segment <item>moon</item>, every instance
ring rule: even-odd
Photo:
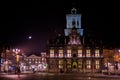
[[[32,39],[32,36],[29,36],[28,39]]]

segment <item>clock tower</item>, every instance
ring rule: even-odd
[[[74,8],[71,9],[71,14],[67,14],[66,17],[66,26],[67,28],[63,31],[65,32],[65,36],[68,36],[70,34],[73,27],[74,25],[76,29],[77,27],[77,33],[79,33],[81,37],[82,35],[83,37],[83,29],[81,29],[81,14],[77,14],[77,10]]]

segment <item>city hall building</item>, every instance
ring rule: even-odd
[[[58,34],[58,35],[54,40],[50,40],[48,44],[47,45],[47,61],[48,67],[47,65],[48,71],[49,72],[81,72],[100,72],[102,68],[103,62],[103,49],[101,45],[95,45],[91,43],[88,45],[85,40],[84,36],[84,31],[81,26],[81,14],[77,14],[77,10],[74,8],[71,9],[71,14],[67,14],[66,17],[66,29],[64,29],[64,35],[62,35]]]

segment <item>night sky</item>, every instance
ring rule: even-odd
[[[74,2],[73,4],[73,0],[55,0],[57,1],[49,0],[44,0],[41,2],[40,3],[41,0],[38,1],[40,2],[35,2],[34,0],[32,1],[23,1],[19,2],[19,1],[12,3],[14,2],[3,2],[1,8],[1,13],[2,19],[1,17],[0,37],[1,35],[0,42],[1,46],[9,46],[13,48],[19,48],[25,51],[27,51],[40,52],[45,50],[46,43],[49,38],[53,38],[59,33],[64,34],[64,28],[66,28],[66,14],[70,13],[70,11],[73,6],[77,9],[77,13],[83,14],[82,15],[82,28],[86,30],[89,34],[89,35],[93,35],[98,39],[99,39],[103,40],[105,44],[107,44],[115,46],[119,46],[120,44],[120,33],[119,26],[120,28],[119,20],[120,22],[119,13],[119,6],[118,2],[112,1],[107,1],[101,0],[99,1],[95,0],[96,1],[88,0],[74,0]],[[33,38],[29,39],[30,35]]]

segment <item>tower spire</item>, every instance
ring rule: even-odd
[[[71,9],[71,13],[74,14],[78,13],[77,12],[77,10],[75,8],[75,1],[73,0],[72,6],[74,7]]]

